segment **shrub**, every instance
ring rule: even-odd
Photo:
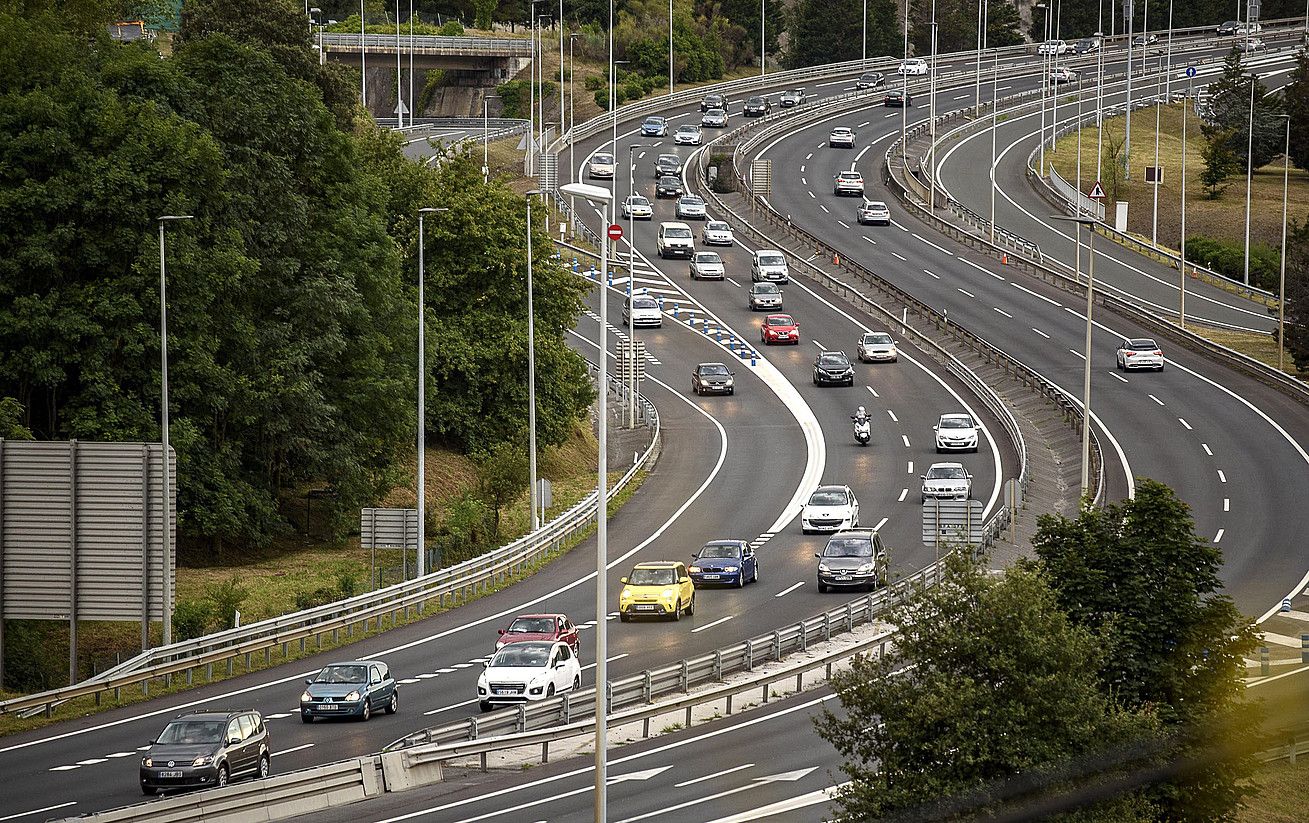
[[[173,612],[172,623],[174,640],[179,641],[189,640],[205,635],[208,631],[213,615],[213,608],[208,602],[201,600],[185,600],[177,603]]]
[[[1192,261],[1203,265],[1225,276],[1240,281],[1244,275],[1244,256],[1243,243],[1200,235],[1187,237],[1187,257]],[[1277,290],[1280,259],[1277,251],[1265,245],[1252,243],[1250,250],[1250,284],[1268,290]]]
[[[442,36],[464,36],[465,30],[461,22],[457,20],[450,20],[441,26],[437,33]]]
[[[340,574],[338,578],[338,591],[341,598],[348,598],[353,596],[358,593],[358,579],[353,573],[347,571]]]
[[[298,592],[295,597],[296,610],[301,611],[333,602],[338,598],[335,590],[324,587],[320,587],[312,592]]]
[[[249,591],[241,585],[239,579],[234,576],[221,583],[209,586],[206,592],[206,598],[213,603],[214,618],[221,629],[229,629],[235,627],[235,613],[249,596]]]
[[[605,81],[603,77],[599,75],[587,75],[584,80],[584,87],[586,90],[595,91],[601,89],[605,86]]]

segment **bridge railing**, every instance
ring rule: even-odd
[[[514,56],[531,57],[531,40],[527,38],[491,38],[487,37],[415,35],[412,39],[412,46],[416,52],[441,53],[456,55]],[[363,50],[393,53],[397,51],[408,51],[411,45],[411,37],[404,35],[324,33],[320,36],[322,45],[329,49],[358,51]],[[314,35],[314,41],[318,42],[319,35]]]

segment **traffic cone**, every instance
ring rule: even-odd
[[[1002,252],[1001,259],[1001,265],[1007,265],[1007,254],[1004,252]]]
[[[839,253],[834,253],[832,263],[836,266],[840,266],[840,260]]]

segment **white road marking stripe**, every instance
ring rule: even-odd
[[[887,413],[894,422],[899,422],[897,417],[893,411],[894,410],[887,409]]]
[[[1188,431],[1193,430],[1191,425],[1183,418],[1178,417],[1179,421]]]
[[[994,307],[994,310],[1007,318],[1012,319],[1013,315],[1010,314],[1003,310],[998,307]]]
[[[434,678],[440,675],[437,673],[423,673],[417,675],[417,678],[424,680]]]
[[[0,817],[0,821],[7,821],[16,819],[22,817],[29,816],[70,806],[75,805],[77,801],[69,801],[67,802],[27,811],[8,815]]]
[[[733,619],[734,615],[729,615],[724,617],[693,629],[691,633],[697,633],[723,623],[729,620]]]
[[[288,712],[286,713],[277,713],[273,714],[265,715],[264,720],[276,719],[283,719],[292,715]]]
[[[1070,353],[1071,353],[1080,359],[1085,359],[1085,356],[1081,353],[1073,349],[1069,349]]]
[[[728,769],[675,784],[677,788],[685,787],[726,775],[752,767],[756,764],[751,763],[747,763],[742,765]]]
[[[826,213],[830,213],[830,211],[825,205],[819,204],[821,209]]]
[[[1224,528],[1220,528],[1212,541],[1216,544],[1220,542],[1225,532]]]
[[[1218,476],[1221,483],[1226,483],[1227,481],[1224,471],[1218,469]]]
[[[880,396],[874,388],[870,386],[865,386],[874,398],[880,398]]]
[[[78,761],[76,765],[87,766],[107,762],[107,758],[90,758],[82,761]]]
[[[117,752],[104,755],[108,758],[115,759],[119,758],[135,756],[135,752],[129,751],[123,752]]]
[[[850,227],[849,225],[842,221],[838,220],[838,224],[842,226],[844,228],[849,229]]]
[[[801,179],[802,184],[807,185],[807,180],[803,175]]]
[[[863,239],[871,244],[872,244],[876,245],[876,241],[871,238],[867,236],[863,236]]]
[[[399,683],[403,684],[408,685],[420,682],[417,678],[406,678],[399,681]]]
[[[804,586],[804,581],[800,581],[774,595],[775,598],[782,597]]]
[[[1208,445],[1202,442],[1202,447],[1208,456],[1213,456],[1213,453]]]
[[[1062,305],[1056,301],[1043,295],[1037,293],[1029,289],[1011,281],[1010,282],[1011,285],[1027,293],[1056,307],[1062,308]]]
[[[909,490],[907,489],[903,489],[898,499],[898,502],[902,502],[906,499]]]
[[[907,258],[903,257],[903,256],[896,252],[892,252],[892,255],[898,259],[902,261],[907,261]]]
[[[74,770],[81,767],[76,765],[62,765],[60,766],[52,767],[48,770],[53,772],[60,771],[65,771]]]
[[[453,668],[458,669],[462,669],[469,668],[475,664],[469,663],[459,663],[457,664],[453,664]]]
[[[1161,407],[1165,405],[1163,401],[1162,401],[1152,394],[1147,394],[1147,397],[1153,401]]]
[[[1223,498],[1223,511],[1226,512],[1230,511],[1230,498]]]
[[[908,461],[907,473],[911,475],[914,473],[914,461]]]
[[[808,193],[810,197],[816,199],[816,197],[812,191],[808,191],[807,193]]]
[[[923,269],[924,272],[935,279],[941,279],[938,275],[927,269]]]
[[[973,298],[976,296],[974,294],[963,289],[957,287],[958,291],[971,298]]]
[[[1050,339],[1051,336],[1036,328],[1032,328],[1032,331],[1042,336],[1043,338]]]
[[[947,254],[952,254],[942,247],[916,233],[912,233],[914,237],[940,251]]]
[[[873,530],[876,531],[880,530],[888,521],[890,519],[887,517],[883,517],[874,528]]]
[[[799,169],[802,173],[806,171],[806,167],[803,163]]]
[[[907,448],[911,448],[909,440],[906,435],[902,435],[902,439],[903,445]]]
[[[1130,382],[1126,378],[1112,371],[1108,373],[1116,379],[1122,382],[1126,383]]]
[[[278,756],[314,747],[316,744],[312,743],[309,743],[287,749],[283,749],[272,752],[271,756]]]

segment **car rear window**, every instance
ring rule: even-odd
[[[1158,348],[1154,340],[1146,339],[1131,340],[1131,349],[1138,351],[1152,351]]]

